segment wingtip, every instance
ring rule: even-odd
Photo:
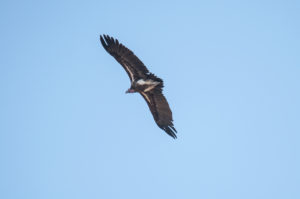
[[[104,42],[105,34],[101,34],[103,35],[100,35],[100,40],[103,40]]]
[[[108,47],[109,49],[109,46],[119,46],[120,44],[118,40],[113,38],[106,34],[102,34],[101,36],[100,34],[100,40],[104,48],[107,50]]]
[[[100,41],[105,50],[107,50],[107,41],[106,43],[105,38],[104,40],[101,34],[100,37]],[[106,36],[104,35],[103,35],[104,37]]]
[[[170,136],[174,139],[177,139],[177,137],[174,133],[172,137],[172,135]]]
[[[101,42],[104,41],[103,36],[104,35],[100,35],[100,37],[99,37]]]
[[[161,127],[160,125],[161,130],[162,129],[170,136],[174,139],[177,139],[176,133],[177,133],[176,129],[172,126],[167,126]]]

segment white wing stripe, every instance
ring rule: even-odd
[[[152,104],[149,98],[145,93],[141,92],[141,93],[146,99],[149,103],[150,104]]]
[[[154,89],[157,84],[153,85],[144,90],[144,92],[147,92],[153,89]]]
[[[124,66],[128,72],[130,76],[131,81],[133,82],[134,81],[134,77],[132,72],[131,71],[129,66],[124,63]]]

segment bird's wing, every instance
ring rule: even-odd
[[[142,62],[132,51],[127,48],[116,39],[107,35],[102,35],[104,36],[100,36],[100,40],[105,50],[117,60],[123,67],[129,76],[129,77],[131,81],[132,82],[137,79],[142,78],[146,78],[146,77],[149,72],[145,65]]]
[[[169,135],[175,139],[176,138],[177,138],[176,134],[177,132],[175,128],[174,129],[172,114],[171,110],[168,103],[166,99],[162,93],[161,90],[155,89],[154,90],[147,92],[140,92],[140,93],[146,101],[154,118],[154,119],[158,126],[162,129]]]

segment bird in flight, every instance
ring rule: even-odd
[[[132,51],[127,48],[116,39],[107,35],[101,35],[100,38],[101,43],[106,51],[112,56],[120,63],[127,73],[129,77],[131,82],[131,87],[125,93],[140,93],[147,103],[155,121],[158,126],[162,129],[169,135],[175,139],[177,131],[174,127],[173,122],[172,113],[167,101],[162,92],[163,86],[163,80],[159,78],[152,73],[150,73],[146,67],[142,62]]]

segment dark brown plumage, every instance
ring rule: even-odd
[[[131,82],[131,86],[126,93],[130,93],[139,92],[143,97],[146,101],[148,105],[156,123],[162,129],[168,134],[174,138],[176,138],[176,129],[174,128],[172,114],[171,110],[166,99],[162,93],[163,84],[163,80],[150,73],[146,67],[132,51],[127,48],[116,39],[107,35],[102,35],[104,36],[100,36],[100,40],[105,50],[117,60],[123,67],[127,73],[129,77]]]

